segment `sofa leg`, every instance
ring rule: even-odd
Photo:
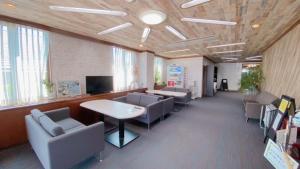
[[[248,123],[249,119],[250,118],[246,118],[246,123]]]
[[[148,133],[150,130],[150,123],[148,123]]]
[[[103,160],[103,154],[104,153],[100,152],[97,157],[99,162],[101,163]]]

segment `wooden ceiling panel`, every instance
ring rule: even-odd
[[[259,54],[271,44],[295,23],[300,19],[300,0],[212,0],[206,3],[185,9],[181,9],[180,5],[189,0],[139,0],[129,3],[124,0],[34,0],[27,1],[21,0],[5,0],[0,2],[0,15],[6,16],[37,23],[102,40],[118,44],[139,50],[145,50],[152,51],[160,55],[171,58],[180,57],[191,57],[187,55],[195,54],[204,55],[221,63],[220,57],[228,56],[237,54],[215,54],[213,52],[229,50],[243,50],[240,62],[248,56]],[[49,10],[49,5],[56,5],[72,7],[91,8],[117,10],[128,12],[127,16],[121,17],[91,14],[61,12]],[[166,21],[158,25],[148,26],[139,20],[139,15],[146,10],[158,10],[164,12],[167,16]],[[180,21],[182,17],[188,17],[217,20],[234,21],[238,24],[234,26],[230,26],[207,24],[184,22]],[[130,21],[134,25],[125,29],[108,34],[99,36],[97,33],[106,29],[122,24]],[[188,40],[183,42],[177,37],[169,32],[165,28],[166,24],[172,26],[188,38]],[[207,49],[206,46],[233,43],[246,41],[247,45]],[[147,41],[142,45],[145,47],[138,47],[141,43],[141,36],[145,27],[150,27],[151,31]],[[189,51],[174,53],[165,53],[162,51],[168,51],[182,49],[189,48]],[[17,7],[13,8],[7,7],[6,3],[12,3]],[[260,24],[260,28],[254,29],[251,27],[254,24]],[[214,37],[210,39],[200,39],[209,36]]]

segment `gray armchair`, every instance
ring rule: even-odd
[[[163,106],[163,118],[168,114],[172,112],[174,107],[174,97],[168,97],[170,98],[166,98],[162,100],[161,99]]]
[[[36,109],[31,111],[31,114],[25,117],[28,139],[32,147],[42,164],[45,169],[64,169],[69,168],[90,157],[99,154],[104,150],[104,126],[103,122],[99,122],[89,126],[86,126],[79,122],[69,117],[69,108],[63,108],[45,112],[41,112]]]
[[[141,106],[146,108],[146,113],[143,115],[136,118],[135,117],[136,120],[146,124],[148,125],[148,129],[150,129],[150,127],[151,123],[158,119],[162,118],[163,114],[163,104],[160,99],[161,97],[153,95],[147,95],[143,93],[130,93],[126,96],[125,96],[113,99],[113,100],[130,104]]]
[[[277,97],[265,91],[263,91],[257,95],[248,95],[244,97],[243,102],[245,109],[245,113],[246,121],[248,121],[250,119],[260,119],[260,115],[262,108],[262,106],[269,104],[271,104],[275,99],[276,101]]]
[[[189,89],[181,88],[166,87],[162,89],[160,89],[166,91],[181,92],[186,93],[186,96],[184,97],[176,97],[174,98],[174,102],[178,104],[183,104],[187,105],[192,99],[191,96],[192,98],[192,94],[190,90]]]

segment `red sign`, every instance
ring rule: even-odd
[[[168,81],[168,87],[174,87],[175,86],[175,82],[173,81]]]

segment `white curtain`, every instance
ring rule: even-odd
[[[114,76],[113,74],[114,80],[114,90],[116,91],[120,91],[132,89],[136,88],[137,78],[137,59],[135,53],[121,48],[113,47],[113,70]]]
[[[47,77],[48,69],[48,61],[49,39],[47,32],[31,27],[13,24],[5,22],[0,22],[0,100],[1,106],[9,105],[22,104],[39,101],[38,100],[46,95],[46,91],[42,83],[43,80]]]
[[[154,75],[155,83],[160,84],[163,82],[163,59],[158,57],[155,57],[154,60]]]

